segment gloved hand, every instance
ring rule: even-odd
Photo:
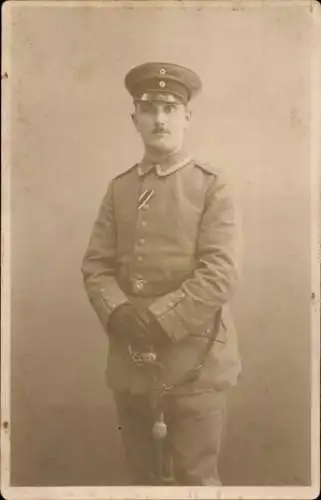
[[[163,329],[160,324],[148,310],[149,309],[141,309],[136,311],[136,315],[137,314],[142,325],[144,325],[144,328],[141,333],[146,340],[150,339],[155,346],[161,346],[171,342],[167,334]],[[144,337],[146,332],[148,332],[148,336]]]
[[[117,307],[111,314],[108,324],[108,329],[111,334],[116,334],[130,342],[131,341],[149,345],[154,344],[156,345],[165,342],[169,340],[166,333],[159,324],[147,310],[138,310],[129,303],[127,303]]]
[[[110,317],[108,324],[108,331],[113,334],[128,338],[132,337],[141,336],[141,330],[143,327],[140,322],[135,309],[130,303],[126,303],[119,306],[113,311]]]

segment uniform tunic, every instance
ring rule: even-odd
[[[145,156],[141,162],[113,179],[109,185],[92,232],[82,266],[85,288],[103,327],[107,331],[110,314],[119,305],[130,301],[139,308],[147,308],[159,323],[170,340],[158,354],[165,367],[164,374],[166,383],[178,382],[185,372],[193,368],[207,344],[216,314],[222,312],[219,333],[198,379],[177,388],[176,392],[187,394],[226,388],[236,383],[241,369],[235,328],[228,303],[233,295],[238,281],[240,266],[240,231],[238,211],[222,173],[211,166],[197,161],[182,150],[160,165],[155,165]],[[148,391],[149,383],[145,372],[134,365],[129,356],[127,343],[113,334],[109,339],[109,345],[106,376],[108,385],[115,391],[128,391],[139,394]]]

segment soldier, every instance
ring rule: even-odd
[[[235,290],[239,276],[240,236],[237,211],[224,176],[216,167],[198,161],[189,154],[184,145],[184,136],[192,118],[187,103],[201,91],[201,81],[193,71],[173,63],[147,63],[129,70],[124,82],[135,103],[131,120],[142,139],[145,151],[142,160],[111,180],[94,225],[82,266],[85,287],[90,301],[109,339],[107,370],[107,383],[113,392],[125,449],[133,475],[133,484],[165,484],[159,473],[159,459],[163,457],[163,477],[166,465],[172,463],[174,485],[220,485],[218,459],[225,426],[227,389],[236,384],[241,369],[235,329],[228,304]],[[158,438],[167,432],[160,455]]]

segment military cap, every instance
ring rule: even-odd
[[[177,100],[187,103],[200,92],[202,85],[199,76],[193,71],[185,67],[173,63],[149,62],[132,68],[125,77],[125,86],[136,102],[137,101],[164,100],[170,102]]]

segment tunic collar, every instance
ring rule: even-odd
[[[159,176],[165,176],[170,174],[183,167],[189,163],[192,159],[190,155],[183,149],[182,149],[170,155],[163,160],[158,162],[146,154],[138,166],[138,175],[141,176],[145,175],[149,172],[154,168]]]

